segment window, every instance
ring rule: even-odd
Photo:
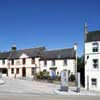
[[[63,61],[64,65],[67,65],[67,59],[64,59]]]
[[[52,66],[55,66],[55,60],[52,60]]]
[[[93,59],[93,66],[94,68],[98,68],[98,59]]]
[[[12,68],[11,71],[12,75],[14,72],[14,68]]]
[[[12,59],[11,62],[12,65],[14,65],[14,59]]]
[[[26,64],[26,60],[27,59],[23,58],[23,64]]]
[[[97,86],[97,79],[93,78],[95,79],[91,79],[91,81],[92,85]]]
[[[44,64],[45,65],[47,65],[47,61],[45,59]]]
[[[99,43],[95,42],[91,45],[93,45],[93,47],[92,51],[94,52],[98,52],[98,44]]]
[[[35,58],[32,58],[32,64],[35,64]]]
[[[36,70],[33,66],[32,71],[32,75],[35,75],[36,71]]]
[[[19,68],[16,69],[16,74],[19,74]]]
[[[3,59],[2,62],[3,66],[5,63],[5,59]]]

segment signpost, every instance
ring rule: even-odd
[[[61,91],[68,91],[68,71],[62,71],[61,74]]]

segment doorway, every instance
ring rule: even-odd
[[[22,77],[26,77],[26,68],[24,66],[22,69]]]

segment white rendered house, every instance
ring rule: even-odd
[[[0,55],[0,72],[1,72],[3,76],[7,76],[12,79],[15,78],[30,78],[34,77],[35,74],[41,71],[46,70],[46,71],[55,70],[56,73],[60,75],[60,72],[63,70],[68,70],[69,74],[75,74],[75,55],[76,53],[75,44],[73,48],[66,49],[54,50],[49,51],[45,50],[45,48],[44,47],[34,48],[25,49],[21,50],[17,50],[16,46],[13,46],[11,50],[8,52],[1,52]]]
[[[72,48],[62,49],[47,51],[45,51],[44,55],[45,56],[41,58],[40,61],[40,65],[41,71],[45,70],[50,72],[51,70],[55,71],[57,75],[60,75],[61,71],[66,70],[70,73],[68,74],[75,74],[75,57],[76,51],[75,53],[75,48],[74,47]]]
[[[12,47],[11,51],[7,52],[1,52],[0,55],[0,73],[1,71],[2,75],[5,75],[12,79],[13,78],[25,78],[23,77],[27,78],[31,78],[35,75],[34,74],[39,72],[40,71],[39,62],[40,56],[43,51],[44,51],[44,47],[34,48],[25,49],[21,50],[16,50],[16,47]]]
[[[100,31],[93,31],[91,32],[85,32],[85,88],[88,90],[93,90],[100,91]]]

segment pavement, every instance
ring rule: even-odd
[[[49,96],[47,95],[51,96],[49,95],[54,96],[81,96],[79,95],[84,96],[84,95],[87,96],[100,96],[100,92],[90,91],[86,91],[83,89],[82,88],[80,93],[77,93],[75,90],[77,89],[74,87],[70,87],[68,92],[63,92],[58,89],[60,89],[60,85],[59,84],[55,84],[42,82],[33,81],[25,80],[15,79],[11,80],[7,79],[4,79],[4,84],[1,84],[0,87],[0,95],[16,95],[14,94],[19,95],[28,95],[32,96],[33,95],[38,96],[36,95],[45,96]]]

